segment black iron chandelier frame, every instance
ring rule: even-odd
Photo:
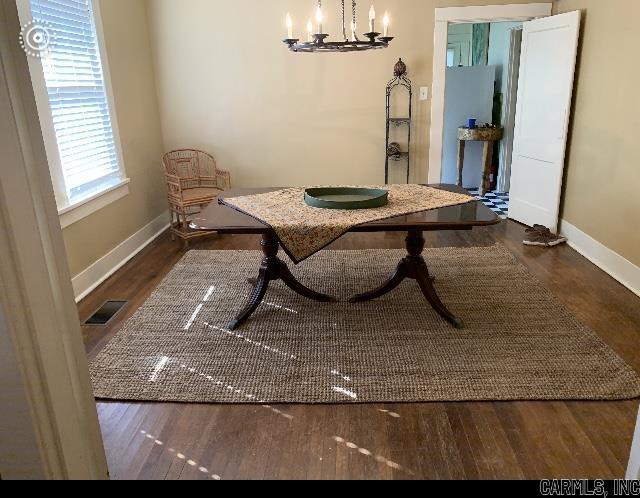
[[[341,0],[342,12],[342,34],[345,41],[325,41],[331,35],[322,33],[312,34],[312,41],[302,42],[296,38],[288,38],[283,41],[291,51],[296,52],[308,53],[329,52],[353,52],[387,48],[394,37],[383,36],[378,32],[373,31],[363,34],[369,41],[359,40],[354,28],[351,40],[347,35],[346,15],[345,6],[345,0]],[[357,25],[356,6],[356,0],[352,0],[352,25],[355,29]],[[322,0],[318,0],[318,7],[322,9]]]

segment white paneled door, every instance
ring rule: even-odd
[[[553,231],[557,231],[567,141],[570,118],[581,14],[577,11],[524,23],[513,155],[509,217],[527,225],[539,224],[547,226]]]

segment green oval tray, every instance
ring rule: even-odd
[[[343,187],[327,187],[325,188],[310,188],[305,191],[305,203],[312,207],[325,209],[346,210],[354,210],[378,208],[388,205],[389,197],[389,192],[381,189],[374,189]]]

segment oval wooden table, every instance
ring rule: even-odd
[[[475,227],[494,225],[502,221],[488,207],[477,201],[373,222],[353,227],[349,232],[407,232],[406,245],[408,254],[398,265],[391,278],[378,288],[350,299],[353,304],[376,299],[394,290],[406,279],[416,280],[427,301],[439,315],[457,328],[462,328],[462,321],[451,313],[438,296],[426,262],[422,255],[425,245],[424,232],[435,231],[471,230]],[[236,318],[229,323],[228,328],[234,330],[241,326],[256,310],[264,298],[270,282],[281,280],[293,291],[307,298],[321,302],[336,301],[333,297],[318,293],[297,281],[290,271],[286,263],[278,257],[280,244],[274,230],[251,216],[214,201],[190,223],[191,229],[231,234],[262,235],[261,247],[264,254],[257,278],[250,281],[254,288],[248,302]],[[224,192],[224,196],[229,198],[269,192],[280,189],[270,188],[266,189],[236,189]],[[451,185],[433,185],[432,187],[459,193],[467,193],[464,189]]]
[[[493,154],[493,146],[495,142],[502,140],[505,131],[501,128],[474,128],[462,127],[458,129],[458,161],[457,165],[458,171],[458,186],[463,187],[463,172],[465,157],[466,142],[473,141],[484,142],[482,165],[483,170],[480,191],[480,195],[484,196],[491,187],[491,174]]]

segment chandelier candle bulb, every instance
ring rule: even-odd
[[[370,27],[370,31],[371,33],[375,32],[375,22],[376,14],[374,6],[372,5],[369,12]]]
[[[310,18],[307,24],[308,42],[312,42],[313,40],[313,24],[311,20]]]
[[[318,24],[318,34],[322,34],[323,32],[323,24],[324,18],[321,6],[318,6],[316,13],[316,20]]]
[[[390,21],[390,18],[388,12],[387,13],[386,11],[383,19],[384,29],[384,33],[383,35],[385,38],[388,37]]]
[[[286,22],[288,33],[288,39],[293,39],[293,22],[290,13],[287,13],[286,18]]]

